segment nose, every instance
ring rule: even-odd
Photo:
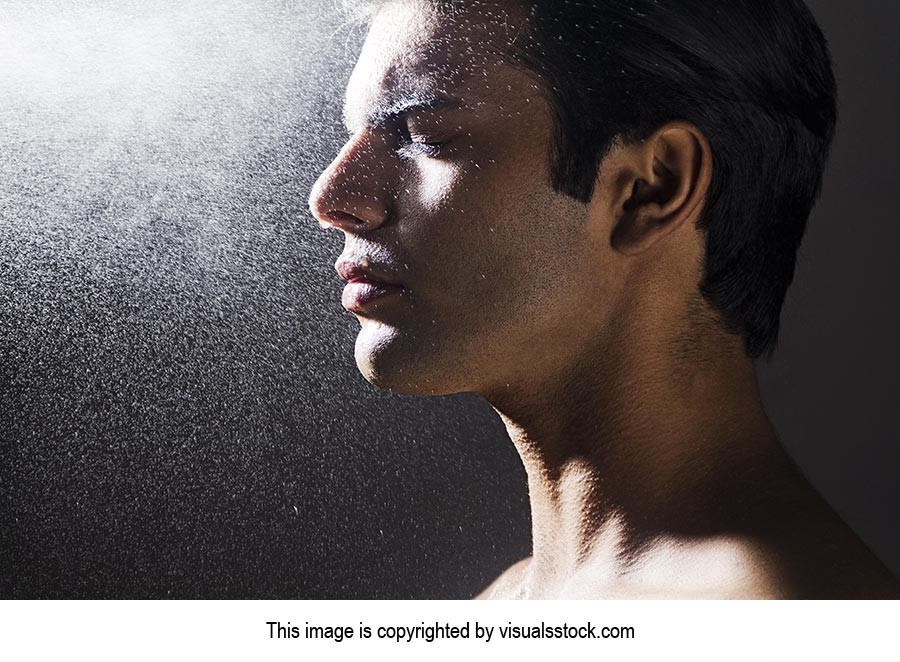
[[[360,132],[348,141],[334,160],[322,173],[313,187],[309,201],[310,211],[324,229],[334,227],[346,232],[359,233],[371,231],[383,225],[387,218],[390,198],[390,181],[392,168],[384,140],[368,129]]]

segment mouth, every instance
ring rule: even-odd
[[[405,290],[403,286],[395,281],[389,276],[382,274],[380,269],[373,269],[365,259],[363,262],[339,261],[336,265],[336,269],[341,278],[347,283],[342,294],[341,301],[344,308],[350,312],[362,312],[373,303],[389,297],[402,295]]]

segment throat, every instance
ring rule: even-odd
[[[602,372],[590,372],[587,379],[569,379],[558,388],[530,389],[492,402],[519,453],[527,473],[532,516],[533,557],[527,575],[528,590],[564,584],[587,571],[611,580],[631,574],[650,558],[660,559],[660,546],[674,540],[692,545],[751,530],[768,506],[765,495],[755,495],[749,486],[767,484],[776,489],[788,480],[792,465],[780,445],[761,405],[752,366],[747,362],[722,373],[708,372],[703,380],[674,383],[648,379],[625,382],[595,378]]]

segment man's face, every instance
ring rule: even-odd
[[[503,60],[499,47],[514,37],[521,24],[501,8],[447,17],[425,0],[396,0],[377,15],[346,90],[345,116],[352,137],[318,180],[311,195],[311,208],[321,224],[338,228],[345,235],[344,276],[351,279],[342,301],[361,323],[355,354],[359,369],[370,382],[396,391],[428,394],[466,391],[491,392],[529,375],[533,378],[575,362],[605,319],[595,304],[604,287],[602,240],[586,221],[588,207],[553,191],[549,173],[553,128],[550,111],[534,75]]]

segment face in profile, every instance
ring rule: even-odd
[[[309,204],[322,226],[342,231],[346,242],[336,268],[348,283],[341,302],[361,323],[354,354],[360,371],[374,384],[401,392],[432,394],[466,391],[490,392],[577,359],[579,348],[595,336],[608,315],[603,306],[605,256],[586,221],[587,206],[554,191],[549,176],[553,121],[536,76],[500,55],[500,47],[514,35],[516,20],[502,11],[445,16],[426,1],[389,3],[376,17],[348,85],[344,104],[349,140],[317,181]]]

